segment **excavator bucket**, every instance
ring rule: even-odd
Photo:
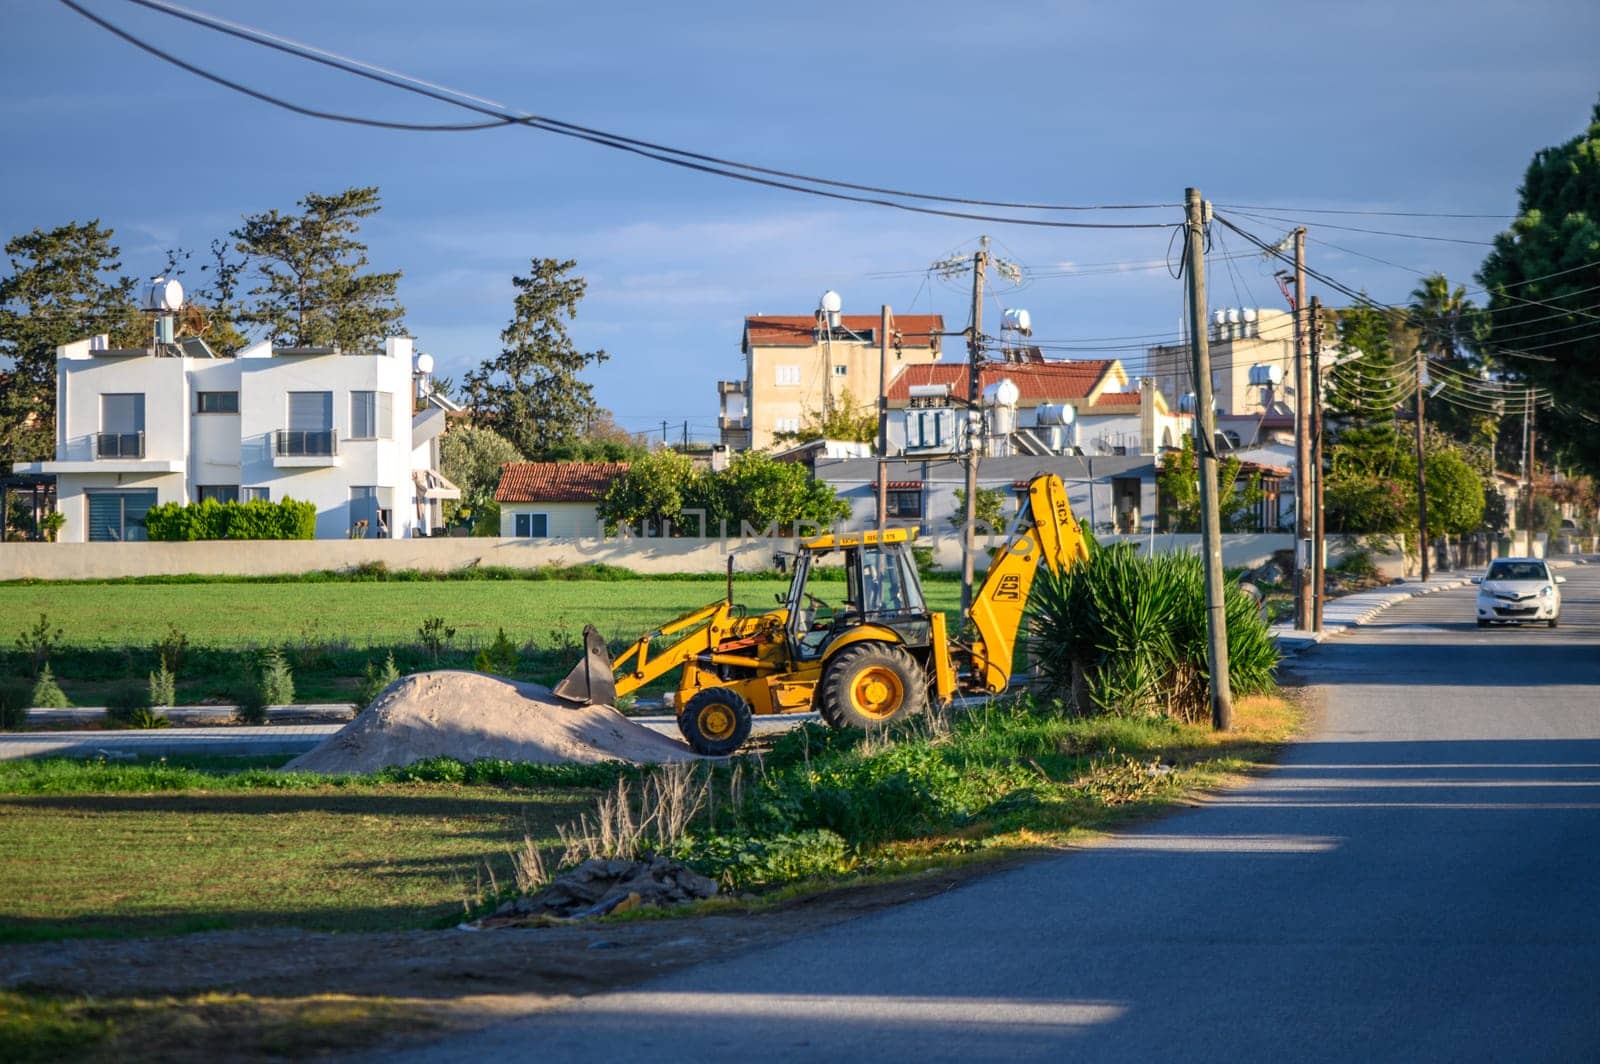
[[[607,645],[593,625],[586,625],[584,632],[584,656],[566,677],[553,688],[552,693],[557,697],[576,706],[584,707],[593,705],[610,706],[615,704],[617,697],[612,661]]]

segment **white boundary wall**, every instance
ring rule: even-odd
[[[179,575],[282,575],[328,569],[339,570],[379,561],[390,569],[450,570],[473,566],[502,566],[520,569],[600,563],[648,574],[723,572],[731,556],[738,571],[757,571],[774,568],[777,552],[794,550],[794,539],[758,537],[725,540],[630,538],[548,540],[434,537],[393,540],[228,541],[89,543],[0,543],[0,580],[110,579],[134,576]],[[1290,535],[1224,535],[1224,565],[1249,568],[1265,563],[1275,551],[1293,548]],[[949,569],[960,566],[960,539],[953,534],[923,542],[933,548],[937,567]],[[1156,552],[1199,552],[1199,535],[1159,535],[1153,538]],[[1113,537],[1138,544],[1143,554],[1152,542],[1148,536]],[[1338,543],[1329,539],[1330,552]]]

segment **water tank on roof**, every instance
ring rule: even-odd
[[[1254,308],[1244,308],[1241,313],[1244,321],[1248,323],[1252,323],[1258,321],[1258,310]]]
[[[1231,325],[1238,323],[1240,319],[1239,310],[1236,308],[1227,308],[1225,312],[1227,323]]]
[[[1020,388],[1009,378],[1002,379],[984,388],[982,397],[984,406],[989,407],[995,407],[1014,408],[1020,398]]]
[[[1075,421],[1075,407],[1069,404],[1055,404],[1042,404],[1036,408],[1036,423],[1041,426],[1069,426]]]
[[[819,303],[820,309],[831,315],[839,313],[842,308],[842,299],[839,293],[831,289],[824,292]]]
[[[1031,317],[1027,309],[1016,308],[1004,310],[1002,320],[1002,330],[1015,332],[1025,335],[1031,335]]]
[[[157,277],[151,279],[145,287],[144,309],[158,313],[172,313],[182,309],[184,296],[183,287],[177,280]]]
[[[418,374],[427,375],[432,373],[434,366],[434,361],[432,355],[425,353],[419,353],[415,359],[415,370]]]
[[[1281,384],[1284,376],[1283,366],[1277,364],[1256,364],[1249,369],[1249,385],[1256,386],[1275,387]]]

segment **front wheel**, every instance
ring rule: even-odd
[[[1482,619],[1477,619],[1477,627],[1481,629],[1489,627],[1490,623],[1488,620]]]
[[[1547,626],[1552,629],[1557,628],[1558,626],[1559,616],[1548,619]]]
[[[752,707],[743,696],[728,688],[710,688],[701,691],[690,700],[677,718],[680,731],[691,747],[698,753],[709,756],[727,756],[735,752],[749,737],[753,723]]]
[[[819,687],[819,712],[831,726],[871,728],[924,711],[927,700],[927,679],[919,663],[904,648],[880,643],[864,643],[844,649],[827,666]]]

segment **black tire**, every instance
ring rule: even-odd
[[[833,727],[873,728],[922,712],[927,706],[927,677],[918,662],[903,648],[885,643],[864,643],[845,648],[827,665],[818,688],[818,708],[823,719]]]
[[[698,753],[709,756],[728,756],[738,750],[749,737],[753,722],[751,706],[743,696],[728,688],[707,688],[691,698],[677,718],[680,731],[691,747]]]
[[[1558,628],[1559,616],[1548,619],[1547,626],[1552,629]]]
[[[1477,619],[1477,626],[1480,628],[1485,628],[1489,627],[1490,623],[1488,620],[1482,619]]]

